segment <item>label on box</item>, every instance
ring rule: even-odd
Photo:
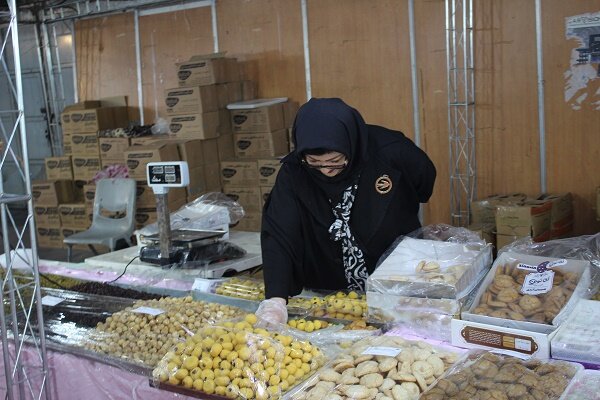
[[[566,259],[561,259],[553,261],[545,261],[536,266],[523,263],[519,263],[516,268],[531,271],[541,273],[547,270],[555,267],[560,266],[566,265],[567,261]]]
[[[552,271],[548,270],[541,273],[533,273],[527,274],[525,278],[521,289],[521,293],[528,295],[536,295],[543,294],[548,292],[552,289],[553,285],[553,281],[555,273]]]
[[[64,301],[65,299],[58,297],[48,295],[43,297],[42,297],[41,301],[43,306],[54,306]]]
[[[396,357],[402,350],[403,349],[393,347],[377,346],[373,346],[371,347],[367,347],[362,353],[362,354],[367,355],[376,355],[383,356]]]
[[[143,306],[132,310],[132,312],[146,314],[154,316],[159,315],[165,312],[164,310],[148,307]]]
[[[538,346],[532,338],[513,334],[505,332],[496,331],[470,326],[465,326],[460,332],[460,334],[467,343],[494,348],[501,350],[508,350],[519,353],[531,355],[538,350]]]

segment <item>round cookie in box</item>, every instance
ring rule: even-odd
[[[588,261],[551,257],[543,257],[507,251],[501,254],[495,262],[480,288],[470,309],[463,313],[463,319],[512,328],[547,333],[551,332],[564,320],[579,298],[587,298],[590,281],[590,265]]]

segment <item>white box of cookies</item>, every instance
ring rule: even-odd
[[[381,260],[377,268],[369,277],[367,283],[367,291],[398,296],[412,296],[416,297],[461,299],[473,289],[488,269],[492,260],[491,246],[484,243],[459,243],[405,237],[385,256]]]
[[[497,259],[479,289],[469,309],[462,313],[462,319],[487,324],[542,333],[549,333],[555,330],[567,317],[574,308],[578,300],[588,296],[587,292],[591,279],[589,262],[577,260],[535,256],[504,251]]]

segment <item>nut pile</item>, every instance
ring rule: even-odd
[[[236,278],[234,277],[217,285],[214,290],[216,294],[232,297],[250,300],[264,300],[264,283],[256,280]]]
[[[458,366],[449,374],[437,382],[434,387],[421,396],[421,400],[438,400],[453,399],[462,400],[479,399],[502,400],[558,400],[577,371],[574,366],[564,362],[555,362],[551,363],[534,360],[524,361],[517,358],[497,355],[490,353],[482,353]]]
[[[92,340],[85,345],[88,349],[152,366],[156,365],[167,351],[182,338],[187,337],[186,329],[196,330],[206,324],[233,318],[244,314],[239,308],[224,305],[195,301],[189,296],[182,298],[163,298],[156,300],[138,301],[134,305],[116,313],[97,325],[95,330],[92,334]],[[164,311],[158,315],[153,315],[131,311],[140,307],[147,307]]]
[[[416,399],[432,383],[445,372],[450,365],[456,361],[455,353],[440,352],[425,342],[410,342],[397,337],[385,336],[373,340],[363,341],[356,345],[350,353],[340,355],[317,375],[316,379],[312,379],[301,392],[296,393],[291,397],[295,400],[340,399],[356,399],[409,400]],[[395,356],[371,355],[375,346],[398,348],[400,352]]]
[[[153,372],[153,377],[159,381],[182,386],[209,394],[215,394],[234,399],[266,399],[279,398],[281,394],[307,377],[324,363],[324,357],[319,349],[308,342],[295,340],[290,336],[275,334],[254,326],[257,317],[253,314],[247,314],[243,321],[225,323],[219,327],[204,327],[184,342],[177,343],[163,358]]]
[[[71,287],[69,290],[76,291],[82,293],[118,297],[142,300],[161,299],[160,295],[146,293],[131,289],[126,289],[100,282],[84,282]]]
[[[323,308],[314,311],[312,315],[319,317],[326,317],[347,320],[359,320],[366,316],[367,310],[366,294],[361,295],[353,291],[346,293],[340,291],[334,294],[326,296],[323,303]]]
[[[315,319],[315,320],[296,319],[288,320],[288,326],[308,333],[322,329],[326,328],[330,325],[327,321]]]
[[[499,318],[509,319],[519,321],[527,321],[545,324],[551,324],[553,320],[570,298],[579,280],[579,275],[572,272],[564,272],[557,268],[552,269],[554,276],[553,287],[549,292],[535,296],[522,294],[521,289],[525,278],[528,272],[517,268],[515,264],[506,264],[498,267],[493,280],[482,296],[479,305],[473,309],[473,313]]]

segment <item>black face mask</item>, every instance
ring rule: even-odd
[[[353,108],[349,106],[340,99],[333,98],[329,99],[317,99],[313,98],[301,107],[297,115],[293,129],[293,137],[297,159],[300,163],[306,154],[310,154],[311,150],[317,149],[335,151],[346,155],[349,164],[340,173],[332,177],[328,177],[316,169],[304,167],[314,180],[327,194],[331,198],[336,197],[357,178],[367,159],[367,127],[361,115]]]

